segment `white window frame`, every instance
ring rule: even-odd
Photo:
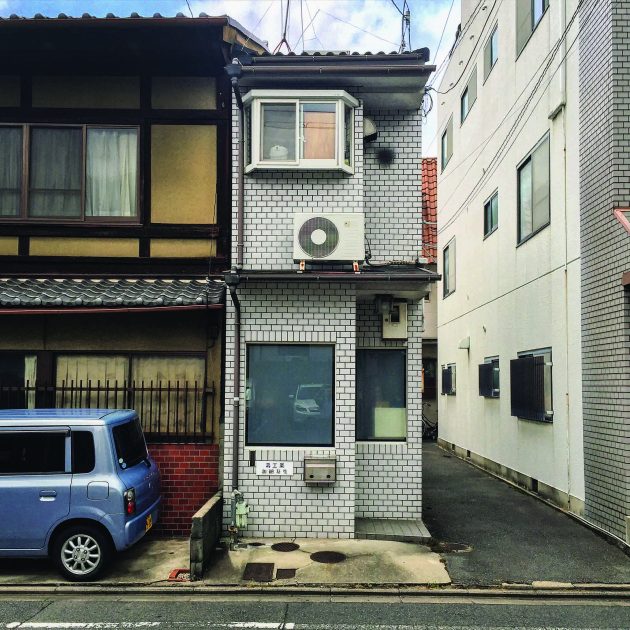
[[[350,165],[345,164],[344,156],[345,150],[345,105],[351,108],[351,124],[354,129],[354,108],[359,107],[359,101],[343,90],[252,90],[243,97],[244,106],[249,109],[251,120],[251,148],[250,161],[245,168],[246,173],[256,170],[300,169],[305,170],[340,170],[350,174],[354,174],[354,133],[351,145]],[[300,157],[302,146],[300,105],[304,103],[332,103],[336,104],[336,131],[335,159],[305,159]],[[261,158],[262,136],[262,105],[267,104],[294,104],[296,112],[295,160],[270,160]]]

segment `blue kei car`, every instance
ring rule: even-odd
[[[157,521],[160,504],[160,475],[156,464],[149,455],[138,416],[131,410],[55,409],[0,410],[0,557],[30,557],[49,556],[66,578],[75,581],[91,581],[99,576],[115,553],[134,545]]]

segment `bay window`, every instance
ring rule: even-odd
[[[138,173],[138,129],[134,127],[111,127],[87,125],[14,125],[0,127],[0,219],[50,219],[59,221],[120,220],[132,220],[137,217]]]
[[[243,99],[246,107],[245,114],[247,122],[245,126],[246,164],[246,172],[256,169],[324,169],[341,170],[352,173],[354,153],[354,109],[359,102],[343,90],[303,91],[252,90]]]

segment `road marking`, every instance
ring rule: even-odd
[[[187,628],[210,628],[220,630],[359,630],[515,630],[514,627],[462,626],[374,624],[328,624],[284,622],[238,622],[218,623],[201,621],[197,622],[58,622],[21,622],[15,621],[3,625],[8,630],[128,630],[164,627]],[[527,630],[572,630],[571,628],[555,627],[528,627]],[[586,627],[581,630],[594,630]],[[602,627],[598,630],[608,630]]]

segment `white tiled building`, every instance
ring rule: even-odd
[[[421,436],[422,298],[437,276],[418,265],[421,242],[421,102],[423,86],[431,70],[426,49],[412,53],[385,55],[268,55],[243,60],[237,90],[243,101],[243,143],[239,134],[239,107],[235,102],[233,124],[233,270],[226,278],[236,296],[227,311],[225,421],[223,434],[225,525],[232,523],[232,491],[237,487],[250,509],[245,535],[273,537],[355,537],[355,518],[421,519]],[[391,339],[383,339],[383,316],[406,317],[406,331]],[[308,458],[323,458],[321,485],[313,485]],[[364,117],[376,126],[377,138],[364,140]],[[242,170],[238,158],[242,147],[244,151]],[[368,251],[372,267],[363,263]]]

